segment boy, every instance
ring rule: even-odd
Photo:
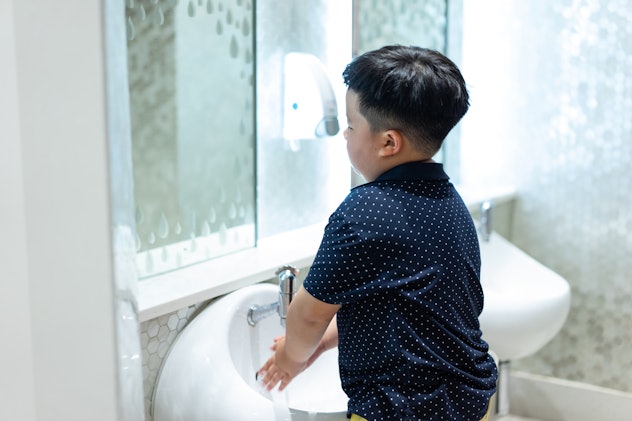
[[[348,88],[346,99],[348,126],[345,132],[349,157],[354,168],[368,183],[353,189],[329,220],[321,245],[305,281],[288,310],[285,337],[277,340],[273,347],[275,353],[259,371],[268,390],[279,384],[280,391],[323,352],[337,345],[339,349],[339,367],[343,389],[349,397],[348,412],[353,420],[478,420],[487,418],[489,400],[495,391],[496,367],[481,336],[478,318],[483,306],[483,292],[479,281],[480,255],[476,231],[467,209],[439,163],[432,160],[449,131],[457,124],[469,107],[469,96],[462,76],[455,64],[438,52],[417,47],[389,46],[358,56],[344,69],[343,78]]]

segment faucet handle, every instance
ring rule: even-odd
[[[278,308],[281,324],[281,325],[285,327],[285,323],[289,306],[293,299],[296,292],[295,287],[295,279],[299,273],[299,269],[290,265],[284,265],[277,269],[275,273],[278,277],[279,285]]]
[[[299,272],[301,271],[297,268],[291,265],[284,265],[280,267],[275,271],[275,275],[280,275],[284,272],[286,271],[290,271],[291,272],[293,276],[298,276]]]
[[[486,242],[489,241],[493,229],[492,226],[492,210],[495,204],[490,200],[486,200],[481,204],[480,211],[480,228],[481,236],[482,240]]]

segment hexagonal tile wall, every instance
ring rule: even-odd
[[[171,345],[174,341],[179,333],[205,306],[207,302],[187,307],[179,310],[142,323],[140,326],[140,335],[142,351],[143,371],[143,379],[145,410],[146,421],[151,421],[152,419],[150,411],[154,387],[163,361],[167,354]]]

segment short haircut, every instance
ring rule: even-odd
[[[359,102],[359,111],[368,122],[372,131],[396,129],[411,140],[418,150],[433,154],[438,151],[447,135],[469,109],[469,96],[465,82],[457,66],[449,59],[437,51],[413,46],[392,45],[362,54],[349,63],[343,73],[344,82],[349,89],[357,93]]]

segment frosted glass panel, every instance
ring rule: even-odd
[[[194,1],[126,0],[129,78],[137,236],[137,264],[141,277],[173,269],[255,245],[255,236],[254,65],[254,8],[251,0],[198,0]]]

